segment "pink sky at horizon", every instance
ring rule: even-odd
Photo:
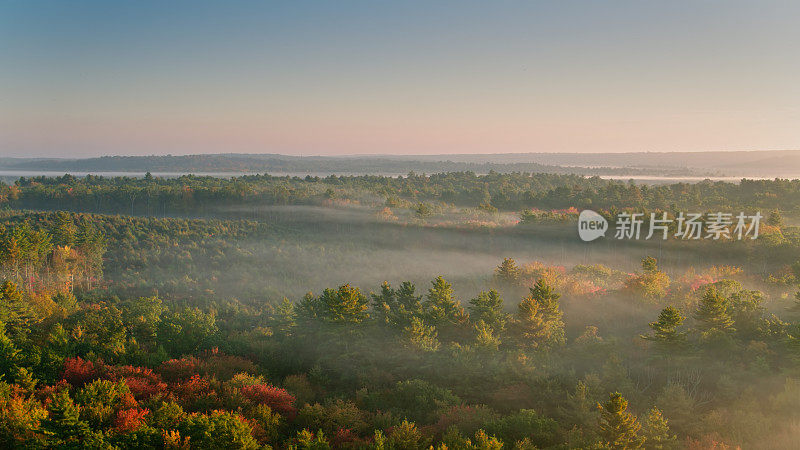
[[[171,2],[168,8],[153,0],[121,5],[90,1],[70,5],[35,0],[0,5],[0,82],[0,156],[27,157],[227,153],[274,153],[291,155],[556,153],[785,150],[800,148],[800,57],[799,4],[786,1],[674,4],[629,1],[529,3],[499,2],[492,8],[478,2],[374,4],[368,2],[298,5]]]

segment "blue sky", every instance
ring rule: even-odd
[[[293,154],[438,153],[755,150],[800,148],[800,26],[800,3],[764,1],[672,1],[364,2],[54,1],[0,1],[0,156],[83,156],[113,154],[260,152]]]

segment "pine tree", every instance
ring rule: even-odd
[[[653,273],[658,271],[658,267],[657,260],[650,256],[646,256],[648,257],[643,258],[641,263],[643,271],[646,273]]]
[[[779,209],[775,209],[770,212],[765,224],[772,226],[780,228],[784,227],[784,223],[782,215]]]
[[[105,238],[93,225],[86,223],[82,223],[79,227],[74,240],[76,247],[82,255],[79,264],[87,287],[91,288],[93,279],[102,277],[103,256],[107,248],[107,243]]]
[[[510,258],[505,258],[501,264],[495,269],[495,278],[500,281],[506,283],[511,284],[516,284],[519,278],[519,269],[514,259]]]
[[[22,292],[18,289],[16,284],[10,281],[4,281],[0,287],[0,322],[7,324],[7,329],[13,337],[20,333],[26,333],[30,331],[29,325],[34,319],[34,314],[29,304],[25,299]]]
[[[368,316],[368,303],[367,299],[358,288],[347,284],[340,286],[337,290],[331,289],[325,289],[318,300],[322,308],[323,316],[326,321],[338,323],[362,323]]]
[[[522,300],[518,307],[515,324],[519,335],[521,347],[533,348],[560,345],[565,342],[564,331],[564,324],[561,318],[562,314],[558,301],[560,294],[555,293],[552,287],[543,279],[539,279],[530,291],[530,295]]]
[[[671,433],[668,425],[668,421],[663,415],[659,408],[653,407],[648,411],[647,415],[643,417],[642,424],[642,428],[645,439],[647,449],[661,450],[673,448],[677,442],[677,437]]]
[[[423,305],[424,310],[428,320],[435,326],[444,323],[459,323],[463,321],[465,317],[464,310],[460,304],[453,296],[453,290],[452,285],[439,276],[431,282],[432,286],[428,292],[427,298]]]
[[[273,325],[277,333],[282,336],[285,337],[291,336],[293,330],[296,325],[296,315],[294,305],[291,301],[284,297],[283,301],[277,307],[273,316]]]
[[[75,242],[77,232],[77,228],[69,214],[65,212],[59,212],[56,214],[55,225],[52,233],[53,239],[53,244],[61,246],[72,246]]]
[[[406,346],[415,349],[422,351],[429,352],[435,351],[439,348],[440,344],[437,338],[437,332],[435,326],[426,326],[420,317],[413,317],[410,324],[404,328],[403,333]]]
[[[503,307],[503,301],[499,294],[496,290],[493,289],[487,292],[481,291],[477,297],[470,300],[470,317],[475,324],[481,320],[498,332],[502,330],[507,319],[506,314],[502,311]]]
[[[539,305],[547,321],[561,321],[562,313],[559,307],[559,300],[561,295],[555,292],[554,288],[542,278],[535,283],[534,287],[530,289],[530,295]]]
[[[406,281],[401,284],[400,288],[396,290],[397,301],[400,306],[410,313],[415,313],[413,314],[421,313],[421,304],[422,296],[418,296],[415,292],[416,288],[414,284],[408,281]]]
[[[480,320],[474,325],[475,337],[475,345],[481,349],[490,350],[497,350],[500,344],[500,339],[496,336],[493,328],[482,320]]]
[[[649,325],[653,332],[651,335],[646,335],[640,336],[644,339],[654,341],[665,350],[674,350],[680,347],[686,341],[686,332],[680,332],[676,329],[682,324],[685,318],[676,307],[668,306],[660,312],[657,322],[651,322]]]
[[[0,321],[0,379],[8,380],[13,379],[13,375],[19,370],[19,355],[20,351],[11,339],[5,334],[5,325]]]
[[[715,286],[710,286],[705,292],[693,317],[698,321],[698,328],[703,335],[707,335],[717,333],[727,333],[735,331],[733,320],[727,310],[727,300],[720,294]]]
[[[428,447],[423,444],[425,440],[421,432],[419,431],[414,422],[410,422],[407,420],[403,420],[401,424],[394,426],[388,440],[388,447],[398,450],[414,450]]]
[[[377,322],[386,325],[390,324],[390,319],[392,312],[398,310],[398,303],[396,297],[396,292],[387,281],[383,281],[380,294],[371,294],[372,301],[373,317]]]
[[[641,448],[644,442],[644,437],[639,436],[641,426],[635,416],[627,411],[628,402],[618,391],[609,395],[609,401],[602,405],[597,405],[601,413],[599,421],[599,434],[604,444],[609,447],[615,449],[636,449]]]
[[[79,444],[81,440],[91,433],[91,431],[88,423],[79,418],[80,408],[73,401],[66,390],[62,390],[54,395],[48,409],[49,414],[47,419],[42,422],[42,427],[62,445],[66,443],[71,444]]]
[[[402,283],[399,289],[393,289],[387,281],[383,283],[379,294],[371,294],[372,299],[373,317],[378,323],[387,325],[398,329],[402,329],[410,325],[412,318],[422,316],[421,296],[415,295],[415,285],[407,281]]]

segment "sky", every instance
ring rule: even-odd
[[[276,153],[297,155],[756,150],[800,149],[800,2],[759,0],[631,1],[289,1],[76,1],[0,0],[0,156],[78,157],[121,154]]]

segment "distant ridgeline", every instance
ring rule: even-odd
[[[65,209],[74,211],[150,215],[205,213],[238,206],[245,208],[268,205],[324,205],[339,204],[408,209],[417,209],[424,203],[481,209],[488,212],[580,208],[615,210],[623,209],[675,211],[681,209],[734,212],[757,209],[765,211],[776,209],[791,213],[800,209],[800,180],[744,180],[739,183],[718,182],[680,183],[650,186],[576,175],[515,173],[478,175],[473,172],[452,172],[430,175],[410,174],[398,177],[367,175],[353,176],[303,177],[252,175],[228,178],[189,175],[172,178],[147,176],[143,178],[121,177],[75,176],[19,178],[13,185],[0,185],[0,205],[20,209]]]
[[[502,173],[521,172],[594,174],[603,175],[661,175],[668,174],[677,176],[694,174],[685,168],[636,168],[595,166],[590,168],[586,167],[564,166],[534,162],[504,162],[499,158],[500,162],[472,161],[454,161],[445,157],[441,160],[426,160],[401,157],[324,157],[318,156],[302,157],[273,154],[210,154],[212,155],[115,156],[81,159],[36,159],[8,158],[0,159],[0,170],[86,172],[108,171],[113,172],[170,172],[185,173],[198,172],[299,173],[339,173],[346,174],[367,173],[404,174],[409,172],[428,173],[471,171],[478,173],[498,172]]]
[[[187,155],[113,156],[80,159],[74,158],[0,158],[0,171],[116,172],[226,173],[271,173],[404,174],[409,172],[430,173],[461,171],[510,173],[514,172],[569,173],[586,175],[649,176],[705,176],[788,177],[795,178],[800,176],[800,150],[777,151],[679,152],[591,153],[522,153],[423,155],[308,156],[304,157],[275,154],[221,154]]]

